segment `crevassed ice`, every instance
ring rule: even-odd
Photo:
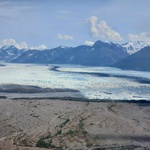
[[[150,100],[150,95],[148,91],[150,87],[150,85],[148,84],[142,84],[129,79],[113,77],[102,77],[94,76],[87,74],[73,73],[74,72],[87,72],[104,73],[122,75],[139,77],[143,77],[149,79],[150,79],[150,72],[130,71],[124,71],[116,68],[104,67],[88,67],[68,65],[69,66],[63,65],[61,65],[59,69],[61,71],[59,72],[49,70],[54,66],[35,65],[25,64],[6,64],[6,66],[4,67],[0,67],[0,84],[12,84],[27,85],[31,85],[43,87],[56,88],[65,88],[76,89],[80,91],[85,97],[92,99],[120,99],[145,99]],[[67,72],[61,72],[62,71],[69,71]],[[72,73],[68,73],[68,72],[72,72]]]

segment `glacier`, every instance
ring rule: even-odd
[[[4,66],[0,66],[0,85],[15,84],[19,85],[23,85],[38,86],[42,88],[53,88],[72,89],[79,90],[83,96],[89,99],[120,100],[150,100],[150,72],[132,71],[109,67],[92,67],[76,65],[46,65],[24,64],[17,64],[5,63]],[[149,83],[143,82],[138,82],[137,78],[139,79],[143,79]],[[52,70],[53,66],[58,66],[57,71]],[[101,74],[106,74],[110,76],[98,76],[99,72]]]

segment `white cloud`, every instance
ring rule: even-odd
[[[143,32],[138,35],[134,34],[129,34],[128,36],[129,40],[134,42],[138,41],[149,42],[150,44],[150,32]]]
[[[11,46],[12,45],[19,49],[27,49],[28,47],[28,46],[26,42],[17,43],[14,39],[4,39],[3,41],[2,39],[1,46]]]
[[[2,41],[2,45],[8,46],[13,45],[17,44],[15,43],[17,42],[13,39],[5,39]]]
[[[95,42],[89,41],[86,40],[84,43],[86,45],[92,46],[94,43]]]
[[[66,35],[58,34],[57,37],[62,40],[73,40],[74,38],[75,37],[65,34]]]
[[[36,47],[30,47],[31,50],[35,49],[39,50],[43,50],[47,49],[47,46],[43,45],[40,45]]]
[[[26,42],[22,42],[18,44],[17,45],[17,42],[15,46],[19,49],[27,49],[28,47],[27,43]]]
[[[103,21],[98,22],[98,18],[95,16],[93,16],[86,21],[89,23],[90,27],[90,34],[95,37],[99,38],[100,40],[111,41],[121,41],[122,39],[121,35],[119,33],[112,29],[111,28],[106,22],[102,20]]]
[[[4,39],[3,41],[2,39],[2,43],[1,41],[0,47],[5,46],[11,46],[12,45],[19,49],[33,49],[42,50],[48,48],[44,45],[40,45],[35,47],[29,47],[27,43],[25,41],[20,43],[18,43],[13,39]]]

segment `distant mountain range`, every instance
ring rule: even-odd
[[[1,62],[22,63],[26,63],[47,64],[75,64],[93,66],[113,66],[118,67],[123,69],[144,70],[150,70],[149,67],[146,67],[148,63],[150,64],[149,60],[150,60],[150,53],[149,47],[144,50],[140,50],[140,45],[143,46],[142,42],[138,42],[139,47],[136,47],[135,44],[131,43],[127,43],[122,45],[111,43],[113,42],[107,43],[100,41],[98,41],[93,44],[93,46],[82,45],[77,47],[66,47],[62,46],[51,49],[43,50],[42,51],[38,50],[26,50],[24,49],[20,50],[13,46],[0,48],[0,60]]]
[[[47,50],[38,51],[40,50],[29,50],[25,52],[21,55],[15,59],[10,62],[17,63],[31,63],[46,64],[54,63],[54,60],[60,59],[58,58],[66,52],[72,49],[73,48],[69,48],[61,46],[53,49]]]
[[[7,62],[9,62],[14,59],[19,57],[19,56],[25,52],[25,50],[20,50],[13,46],[8,46],[10,47],[5,46],[1,48],[0,49],[0,61]]]
[[[81,65],[98,66],[105,66],[110,65],[121,59],[126,57],[128,55],[124,48],[121,46],[117,44],[111,43],[105,43],[101,41],[97,41],[93,46],[89,46],[83,45],[76,47],[72,48],[69,48],[61,46],[53,49],[40,51],[36,50],[28,50],[18,57],[10,61],[10,62],[17,63],[26,63],[53,64],[77,64]]]
[[[113,66],[116,67],[123,69],[130,70],[139,70],[146,71],[150,71],[150,46],[149,46],[147,47],[146,47],[135,53],[123,59],[116,62]]]
[[[126,50],[128,54],[132,54],[136,52],[149,45],[150,45],[150,43],[148,42],[139,41],[135,42],[131,42],[123,44],[122,43],[122,48],[123,46]]]

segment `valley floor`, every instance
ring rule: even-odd
[[[74,101],[52,100],[16,100],[0,99],[0,150],[30,150],[59,149],[81,149],[104,150],[141,150],[145,149],[146,150],[150,149],[150,104],[133,103],[95,102],[78,102]]]

